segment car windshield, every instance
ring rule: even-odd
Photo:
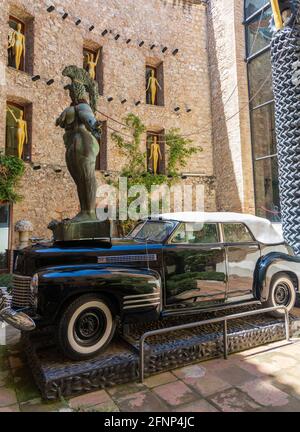
[[[172,222],[150,221],[146,221],[148,222],[143,222],[137,225],[132,231],[129,235],[129,237],[138,240],[154,242],[160,242],[166,239],[170,235],[174,228],[177,222]]]

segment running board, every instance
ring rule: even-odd
[[[172,316],[187,315],[191,315],[198,314],[202,312],[211,312],[230,309],[243,306],[247,307],[248,306],[261,305],[261,302],[257,300],[253,300],[255,301],[246,302],[242,302],[234,304],[228,304],[220,306],[213,305],[215,306],[212,307],[203,309],[199,308],[195,309],[196,308],[190,309],[186,309],[166,310],[162,311],[161,315],[163,318],[166,317]]]

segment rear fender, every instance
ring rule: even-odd
[[[289,274],[293,278],[296,285],[297,292],[299,291],[300,277],[300,257],[293,256],[279,252],[271,252],[260,259],[257,266],[255,278],[255,285],[254,290],[256,294],[256,297],[262,301],[266,301],[268,297],[271,283],[273,276],[278,273],[283,272]]]

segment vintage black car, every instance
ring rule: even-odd
[[[121,328],[126,323],[160,319],[168,315],[185,315],[258,301],[265,306],[284,305],[289,309],[293,307],[299,286],[300,262],[291,249],[284,241],[279,229],[267,220],[253,216],[234,213],[213,213],[188,212],[161,215],[139,222],[128,237],[107,242],[89,241],[36,244],[19,252],[15,264],[11,298],[3,288],[0,298],[0,318],[23,330],[30,330],[50,325],[54,326],[59,347],[66,356],[73,359],[84,359],[89,358],[104,350],[111,340],[119,323]]]

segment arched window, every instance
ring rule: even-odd
[[[254,179],[256,214],[267,218],[273,221],[280,221],[280,209],[279,196],[277,155],[275,130],[274,107],[272,83],[270,53],[271,31],[270,26],[270,22],[272,14],[270,2],[266,0],[245,0],[246,56],[248,68],[248,76],[252,142],[252,148]]]

